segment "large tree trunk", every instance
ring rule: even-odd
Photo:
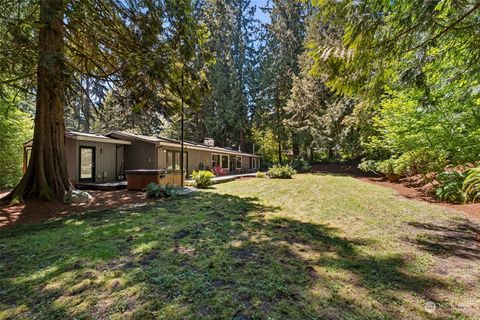
[[[65,86],[65,74],[66,70],[64,58],[64,32],[63,21],[65,5],[63,0],[42,0],[40,7],[40,25],[38,51],[37,84],[36,111],[32,153],[30,162],[26,172],[19,184],[8,197],[12,201],[35,197],[47,200],[63,200],[64,193],[71,187],[68,177],[65,150],[65,128],[64,124]]]

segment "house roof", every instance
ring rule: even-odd
[[[180,147],[181,142],[178,140],[167,138],[160,136],[151,136],[139,135],[121,131],[114,131],[107,134],[107,136],[111,136],[115,137],[118,136],[129,139],[128,138],[140,140],[146,142],[158,144],[167,146]],[[188,149],[194,149],[205,150],[213,152],[232,154],[248,156],[255,157],[260,157],[260,156],[253,154],[242,152],[227,148],[215,147],[210,146],[200,143],[193,142],[189,141],[184,141],[184,146]]]
[[[107,136],[95,134],[88,133],[84,133],[72,131],[66,131],[65,134],[66,137],[76,140],[85,141],[97,142],[106,143],[120,144],[129,145],[131,144],[131,141],[124,140],[118,139],[114,139]],[[25,148],[26,147],[31,147],[33,144],[33,139],[30,139],[24,143]]]
[[[65,135],[70,138],[77,140],[86,141],[100,142],[107,143],[121,144],[130,145],[131,141],[124,140],[118,139],[111,139],[113,138],[107,136],[89,133],[84,133],[72,131],[66,131]]]

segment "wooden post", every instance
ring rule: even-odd
[[[184,187],[184,75],[182,70],[181,89],[181,148],[180,161],[181,181],[181,187]]]

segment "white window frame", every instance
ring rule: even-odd
[[[219,162],[218,167],[219,165],[222,170],[225,169],[231,170],[230,169],[230,156],[228,155],[216,153],[212,153],[212,157],[211,162],[212,169],[214,168],[213,163],[213,159],[215,156],[219,156]],[[227,167],[223,167],[223,157],[227,157]]]
[[[214,157],[218,156],[219,158],[219,163],[216,163],[218,164],[216,165],[221,167],[221,156],[220,154],[212,153],[211,160],[211,166],[213,170],[216,166],[214,166]]]
[[[252,162],[252,169],[259,169],[259,165],[260,163],[259,158],[255,158],[253,157],[251,158]]]

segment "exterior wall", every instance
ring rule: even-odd
[[[77,183],[79,182],[79,164],[80,146],[95,147],[96,150],[95,155],[95,182],[113,181],[117,179],[118,174],[117,169],[117,145],[112,143],[106,143],[86,141],[68,139],[73,141],[76,145],[75,152],[68,152],[75,155],[75,161],[74,176]],[[72,169],[68,167],[69,175]]]
[[[123,162],[123,145],[118,145],[110,143],[93,142],[74,139],[70,137],[65,137],[66,158],[67,166],[67,171],[69,176],[70,182],[74,185],[79,182],[79,169],[80,161],[79,163],[80,146],[95,147],[96,150],[95,155],[96,159],[95,160],[96,164],[95,171],[95,182],[112,181],[117,180],[117,177],[120,172],[121,163]],[[26,159],[24,161],[26,165]]]
[[[187,175],[190,175],[193,170],[197,170],[201,169],[206,170],[211,170],[213,169],[211,165],[212,154],[227,155],[231,157],[238,155],[232,154],[217,152],[213,152],[208,150],[204,150],[190,149],[186,146],[185,151],[188,155],[188,171]],[[157,168],[161,169],[165,169],[167,166],[166,159],[167,157],[166,150],[180,151],[180,148],[167,146],[161,146],[157,148]],[[253,157],[242,155],[242,168],[233,172],[230,167],[230,173],[234,173],[255,172],[260,169],[251,169],[251,158]]]
[[[211,167],[210,162],[211,156],[211,152],[209,151],[198,150],[185,148],[185,152],[187,153],[187,168],[188,170],[187,175],[191,174],[192,170],[198,170],[202,168],[206,170],[206,169]],[[169,150],[180,151],[180,148],[166,146],[162,146],[157,148],[157,168],[161,169],[165,169],[167,166],[167,156],[166,151]]]
[[[134,139],[125,139],[131,141],[131,145],[125,145],[124,149],[125,163],[125,170],[144,169],[156,169],[156,144],[142,141]]]
[[[78,165],[79,167],[77,152],[77,141],[71,138],[67,137],[65,138],[66,146],[66,154],[67,166],[67,170],[70,180],[70,181],[74,186],[77,182],[78,178]]]
[[[208,151],[198,150],[188,150],[188,164],[189,174],[194,170],[207,170],[207,168],[211,170],[211,158],[212,152]]]
[[[251,157],[247,156],[243,156],[242,159],[242,170],[246,172],[250,172],[251,170]]]

